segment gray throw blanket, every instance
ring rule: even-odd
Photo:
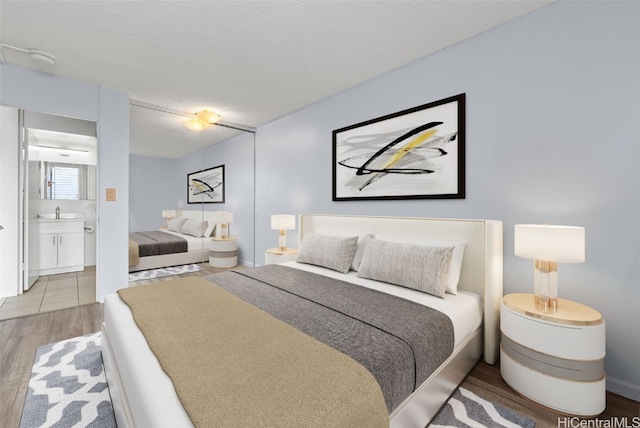
[[[353,284],[300,270],[278,265],[268,265],[250,269],[242,269],[212,275],[204,277],[235,295],[314,338],[349,356],[369,370],[381,386],[387,407],[390,412],[406,398],[440,366],[452,352],[454,340],[452,322],[447,316],[438,311],[410,301]]]
[[[142,232],[131,232],[128,237],[133,240],[138,244],[139,250],[139,257],[186,252],[188,248],[188,244],[187,240],[178,236],[160,231],[146,231]]]

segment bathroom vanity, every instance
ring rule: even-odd
[[[37,248],[37,254],[32,253],[29,261],[31,265],[29,270],[37,272],[38,276],[79,271],[84,270],[84,218],[79,218],[40,218],[30,224],[30,238],[38,243],[32,247]]]

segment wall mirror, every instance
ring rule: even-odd
[[[253,264],[254,230],[254,134],[218,126],[212,126],[200,131],[192,131],[182,124],[188,118],[183,115],[139,102],[131,102],[130,115],[129,204],[129,226],[130,238],[135,240],[134,233],[165,231],[172,216],[195,217],[211,224],[216,211],[227,211],[233,214],[233,224],[229,225],[230,236],[237,240],[239,262]],[[224,183],[225,195],[224,202],[205,203],[204,199],[189,200],[189,178],[224,164]],[[199,242],[200,256],[194,254],[194,259],[206,266],[199,266],[207,270],[209,262],[210,238]],[[134,272],[156,268],[161,266],[150,267],[146,261],[134,258],[130,260],[129,271]],[[194,263],[186,257],[180,260],[176,255],[176,260],[168,262],[176,266]],[[222,139],[221,143],[213,143],[217,139]],[[157,263],[165,263],[163,259]]]
[[[95,200],[96,194],[97,141],[95,136],[84,135],[40,129],[28,129],[27,138],[29,150],[29,166],[28,170],[30,175],[30,194],[36,195],[40,199],[71,200]]]

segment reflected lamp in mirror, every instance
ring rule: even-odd
[[[229,239],[229,224],[233,222],[233,215],[231,212],[221,211],[212,212],[213,216],[213,220],[216,225],[215,231],[215,238],[224,240]]]
[[[166,218],[167,222],[165,226],[166,227],[168,227],[169,221],[176,216],[176,210],[163,210],[162,213],[162,217],[165,218]]]
[[[514,244],[516,256],[534,260],[534,300],[536,309],[544,313],[555,313],[558,308],[558,263],[580,263],[585,261],[585,228],[576,226],[538,225],[515,225]]]
[[[281,253],[285,253],[287,250],[287,230],[295,230],[295,215],[271,215],[271,230],[279,230],[279,242],[278,249]]]

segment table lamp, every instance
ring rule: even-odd
[[[295,215],[271,215],[271,230],[279,230],[279,244],[278,249],[280,253],[285,253],[287,250],[286,242],[287,238],[287,230],[295,230]]]
[[[216,225],[216,234],[215,238],[224,240],[229,239],[229,234],[228,225],[233,222],[233,215],[231,212],[221,211],[217,211],[212,213],[213,220]]]
[[[545,313],[555,313],[558,308],[558,263],[579,263],[585,261],[585,227],[550,225],[529,225],[515,225],[514,244],[516,256],[534,260],[534,300],[536,309]]]
[[[176,216],[176,210],[162,210],[162,217],[167,219],[167,223],[166,225],[168,228],[169,221]]]

